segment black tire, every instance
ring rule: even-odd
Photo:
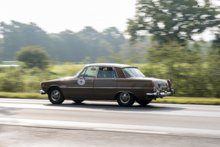
[[[120,106],[126,106],[124,107],[132,106],[135,101],[135,97],[131,94],[127,92],[123,92],[118,94],[117,95],[117,101]]]
[[[58,87],[54,87],[52,88],[51,88],[48,94],[48,98],[52,104],[62,104],[65,99],[61,91]]]
[[[85,100],[72,100],[77,104],[79,104],[83,102]]]
[[[147,100],[137,100],[135,101],[141,105],[141,106],[145,106],[151,102],[153,100],[151,99]]]

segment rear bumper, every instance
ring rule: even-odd
[[[46,92],[45,91],[41,89],[40,92],[42,94],[46,94]]]
[[[164,91],[159,91],[159,90],[153,93],[146,93],[147,96],[155,96],[162,97],[175,94],[174,88],[173,90],[172,88],[170,92]]]

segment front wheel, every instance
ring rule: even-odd
[[[127,92],[123,92],[117,95],[117,101],[120,106],[132,106],[135,101],[135,99],[133,95]]]
[[[151,102],[153,100],[151,99],[147,100],[137,100],[135,101],[141,105],[141,106],[145,106]]]
[[[48,96],[49,99],[52,104],[62,104],[62,103],[65,99],[60,89],[56,87],[53,88],[49,91]]]

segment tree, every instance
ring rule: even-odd
[[[34,46],[31,46],[27,47],[21,48],[21,50],[16,53],[16,60],[21,61],[19,62],[24,62],[27,66],[28,67],[30,68],[37,67],[41,69],[45,69],[48,66],[49,62],[49,57],[46,51],[45,51],[41,48],[36,47]]]
[[[15,21],[11,21],[11,24],[7,24],[3,22],[0,23],[0,32],[3,36],[4,45],[3,43],[4,51],[4,56],[5,60],[12,60],[14,57],[16,52],[19,51],[20,48],[27,46],[35,46],[44,47],[46,51],[50,49],[50,47],[48,47],[49,39],[45,31],[44,31],[34,23],[26,24]]]
[[[115,53],[119,52],[120,50],[120,44],[121,46],[124,42],[125,43],[126,40],[122,33],[116,28],[115,27],[111,27],[106,29],[102,32],[103,37],[102,38],[109,42],[112,46],[113,47],[112,51]]]
[[[220,24],[218,27],[218,30],[215,34],[215,39],[211,42],[212,48],[211,54],[216,54],[216,52],[219,56],[220,54]]]
[[[0,64],[3,59],[3,40],[4,39],[0,38]]]
[[[180,43],[184,43],[188,40],[193,40],[192,36],[203,32],[208,28],[216,26],[220,23],[220,18],[217,17],[218,14],[220,14],[219,6],[213,6],[209,0],[203,0],[203,2],[195,0],[138,0],[137,5],[137,10],[135,19],[131,19],[128,21],[128,25],[127,31],[131,37],[130,41],[135,41],[135,40],[147,35],[145,34],[148,33],[153,34],[155,40],[156,40],[160,43],[166,43],[170,41],[176,41]]]

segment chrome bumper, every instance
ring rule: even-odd
[[[146,93],[146,95],[151,96],[156,96],[161,97],[169,95],[173,95],[175,93],[174,89],[171,89],[171,92],[164,91],[164,92],[157,91],[153,93]]]
[[[46,92],[45,91],[41,89],[40,92],[42,94],[46,94]]]

